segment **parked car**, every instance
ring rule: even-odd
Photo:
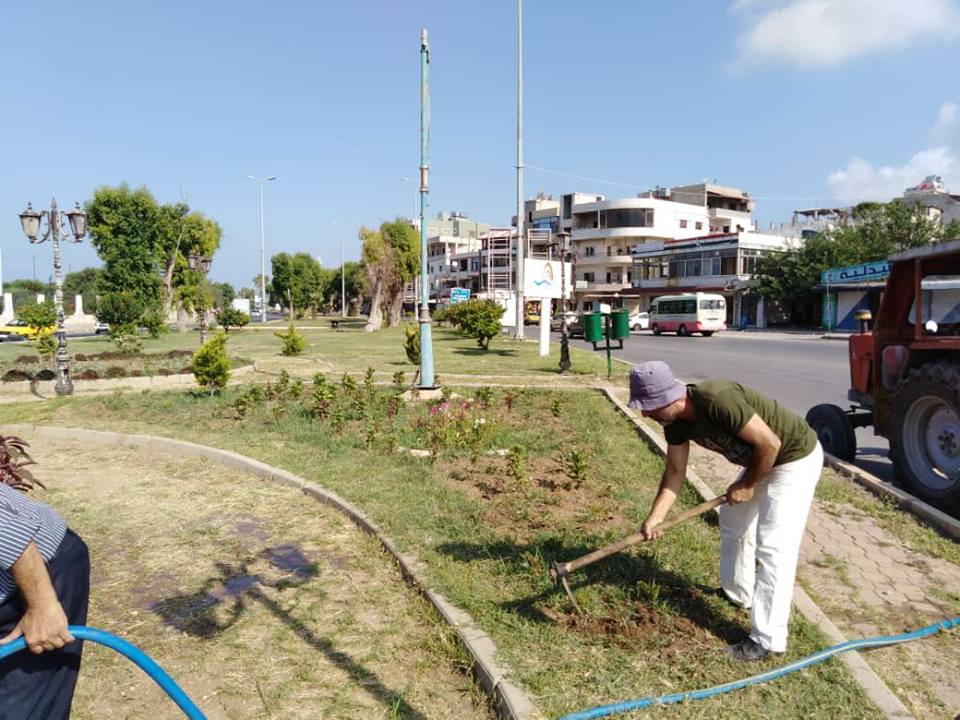
[[[577,312],[569,310],[564,313],[568,330],[571,325],[579,316]],[[551,330],[560,332],[561,328],[561,315],[558,313],[553,316],[551,323]]]
[[[108,334],[110,331],[110,327],[108,323],[97,321],[94,329],[94,333],[98,335],[103,334]]]
[[[629,319],[630,330],[645,330],[650,328],[650,320],[649,313],[645,312],[634,312]]]

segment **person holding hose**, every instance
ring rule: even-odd
[[[635,366],[630,373],[630,406],[663,425],[667,444],[667,459],[659,490],[641,530],[648,541],[662,536],[655,528],[665,519],[685,479],[691,440],[744,468],[737,480],[726,489],[727,503],[718,508],[721,533],[720,578],[722,591],[732,603],[751,610],[751,631],[748,637],[726,649],[738,661],[757,661],[785,651],[798,556],[812,499],[822,470],[823,452],[814,432],[804,420],[765,395],[730,380],[712,379],[687,386],[677,381],[666,362],[652,361]]]
[[[23,636],[29,652],[16,653],[0,661],[0,719],[33,720],[65,720],[69,715],[81,661],[82,643],[74,641],[67,625],[85,625],[88,606],[90,565],[87,546],[67,525],[63,518],[49,507],[0,482],[0,644],[7,644]]]

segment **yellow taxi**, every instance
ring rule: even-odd
[[[13,319],[6,324],[0,327],[0,335],[15,336],[20,336],[26,339],[35,339],[39,334],[52,332],[56,329],[53,325],[39,330],[28,326],[24,321],[17,319]]]

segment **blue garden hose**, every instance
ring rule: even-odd
[[[627,701],[597,707],[564,716],[558,720],[589,720],[654,706],[670,704],[691,700],[698,700],[722,694],[748,686],[772,680],[825,660],[835,655],[852,650],[898,644],[919,639],[960,626],[960,616],[936,623],[911,632],[898,635],[884,636],[848,641],[831,647],[777,669],[768,671],[751,677],[719,685],[706,689]]]
[[[69,626],[68,631],[78,640],[87,640],[99,643],[125,656],[139,667],[162,688],[181,709],[189,720],[206,720],[203,714],[186,694],[166,672],[151,658],[138,648],[125,640],[99,629],[80,626]],[[22,637],[8,644],[0,646],[0,660],[26,648],[26,640]]]

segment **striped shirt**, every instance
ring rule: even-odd
[[[6,485],[0,483],[0,602],[4,602],[18,590],[10,569],[21,556],[31,541],[34,543],[46,563],[52,559],[65,535],[67,527],[65,520],[51,508],[29,498],[21,492],[13,489]]]

